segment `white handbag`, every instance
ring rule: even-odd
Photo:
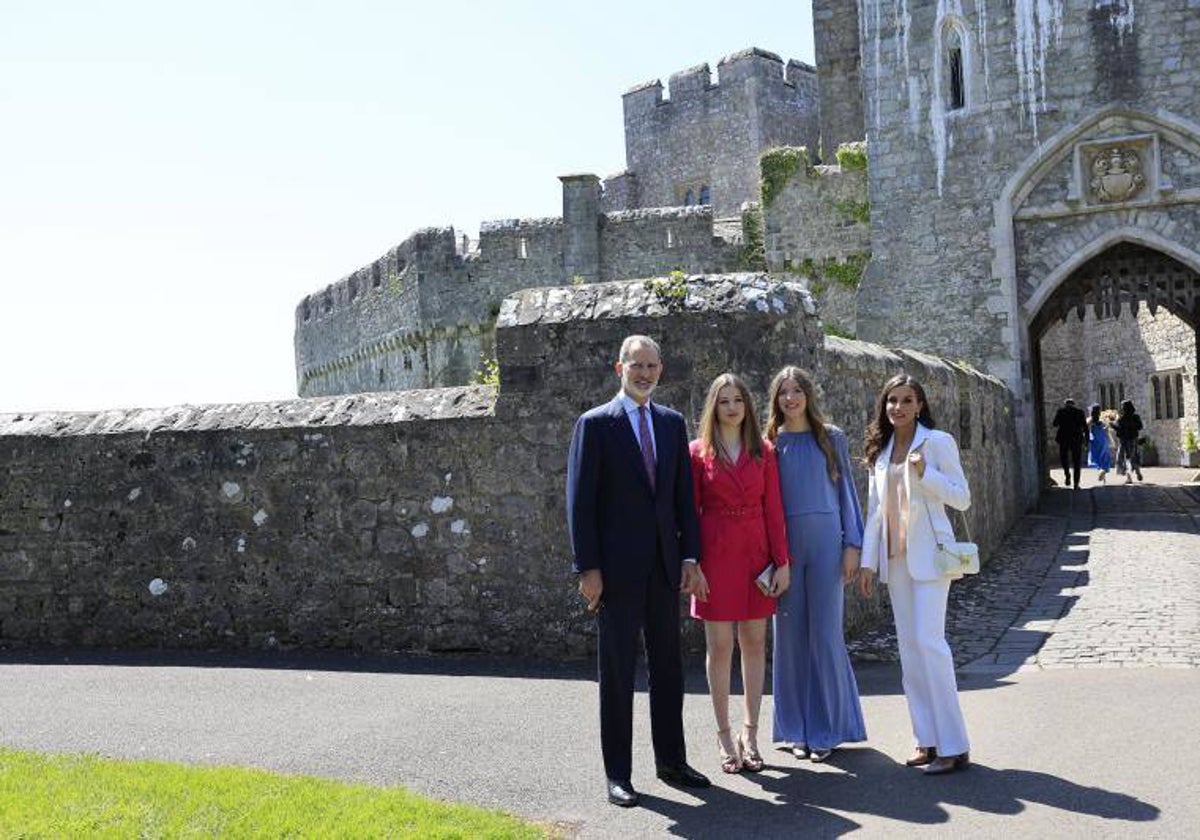
[[[944,577],[955,580],[969,574],[976,574],[980,571],[979,552],[977,544],[971,541],[944,541],[933,527],[932,518],[927,502],[923,500],[930,526],[937,540],[934,558],[935,566]],[[969,526],[964,515],[962,521],[969,540],[970,536]]]

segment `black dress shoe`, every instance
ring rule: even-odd
[[[693,788],[706,788],[712,784],[708,778],[685,763],[675,766],[659,766],[656,771],[658,778],[670,784]]]
[[[622,807],[633,807],[639,803],[639,794],[635,791],[630,782],[608,779],[607,784],[607,796],[610,803]]]

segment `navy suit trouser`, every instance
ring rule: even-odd
[[[656,765],[674,767],[685,763],[686,758],[682,720],[683,682],[680,630],[680,596],[678,588],[669,584],[660,560],[655,560],[643,583],[615,591],[605,588],[602,608],[597,615],[598,633],[597,649],[600,695],[600,715],[602,750],[607,779],[630,781],[632,757],[633,701],[639,638],[643,638],[648,671],[652,739]]]

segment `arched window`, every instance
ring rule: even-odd
[[[708,205],[711,203],[710,190],[708,185],[702,185],[699,194],[699,203],[702,205]]]
[[[965,95],[963,54],[961,33],[956,29],[952,29],[947,40],[947,80],[949,84],[948,110],[957,110],[965,107]]]
[[[691,206],[695,203],[693,190],[690,188],[688,188],[685,195],[684,204],[686,206]]]
[[[961,110],[969,106],[968,83],[970,68],[970,52],[967,31],[962,21],[955,17],[945,19],[940,31],[939,55],[935,65],[938,72],[936,83],[946,112]]]

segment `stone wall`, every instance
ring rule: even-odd
[[[572,230],[559,218],[502,220],[483,223],[476,249],[464,249],[452,228],[421,230],[376,261],[301,301],[295,313],[298,392],[303,397],[468,384],[495,351],[495,320],[502,298],[517,289],[567,284],[573,281],[659,276],[676,269],[689,273],[736,271],[741,261],[741,230],[729,240],[715,231],[712,206],[650,209],[576,216]],[[590,267],[566,266],[566,244],[571,234],[589,237],[595,245]],[[572,185],[564,181],[565,197]]]
[[[833,151],[843,143],[865,139],[861,56],[859,40],[860,34],[859,8],[861,0],[813,0],[814,43],[820,99],[820,151],[829,164],[833,162]],[[810,146],[815,152],[818,147]]]
[[[757,159],[764,149],[782,145],[803,145],[816,149],[819,132],[815,69],[794,60],[785,66],[780,56],[758,49],[748,49],[723,58],[717,66],[716,84],[706,63],[670,76],[667,100],[663,98],[664,88],[658,80],[634,87],[623,96],[627,169],[636,176],[638,207],[683,206],[690,190],[694,202],[701,202],[701,191],[705,186],[718,216],[736,216],[744,202],[758,199]]]
[[[923,377],[943,426],[958,432],[977,501],[970,514],[977,540],[991,546],[1018,514],[1008,393],[993,379],[926,357],[822,337],[809,297],[798,285],[758,275],[736,275],[691,281],[683,297],[665,296],[641,281],[525,291],[507,299],[499,318],[498,343],[502,388],[475,387],[299,400],[281,403],[69,414],[0,415],[0,645],[228,649],[474,650],[556,657],[583,655],[592,644],[594,631],[573,590],[564,531],[564,476],[567,441],[577,412],[608,399],[618,386],[611,365],[621,338],[631,332],[649,332],[663,343],[665,370],[660,398],[694,421],[712,375],[737,369],[761,395],[773,370],[787,361],[807,365],[823,385],[827,408],[856,446],[879,382],[902,367]],[[879,619],[879,605],[850,602],[852,627]],[[703,645],[699,629],[689,619],[687,639],[693,651]]]
[[[839,165],[801,165],[773,194],[763,210],[765,249],[768,268],[778,271],[795,271],[807,278],[807,284],[817,301],[822,320],[828,330],[852,338],[857,332],[856,305],[859,282],[870,255],[870,229],[867,170],[845,170]]]
[[[661,276],[675,269],[688,273],[711,273],[737,270],[741,257],[740,245],[715,235],[712,207],[673,207],[609,213],[602,216],[600,229],[601,279],[611,280]]]

